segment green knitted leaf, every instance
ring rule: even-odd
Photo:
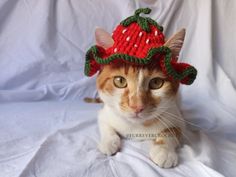
[[[127,26],[128,26],[132,23],[137,21],[137,17],[135,16],[131,16],[122,21],[121,22],[120,24],[126,27]]]
[[[161,26],[155,21],[149,17],[146,17],[147,21],[151,24],[157,28],[162,32],[163,31],[163,27]]]
[[[137,22],[142,29],[147,32],[150,32],[151,31],[147,20],[143,18],[139,18],[138,17]]]

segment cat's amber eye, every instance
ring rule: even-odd
[[[125,78],[121,76],[115,76],[113,80],[114,85],[118,88],[123,88],[127,87],[127,82]]]
[[[157,77],[152,79],[151,79],[149,83],[149,88],[152,89],[158,89],[162,87],[165,81],[164,80],[164,79]]]

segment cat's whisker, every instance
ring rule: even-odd
[[[160,118],[156,120],[161,120],[159,121],[163,123],[162,124],[166,121],[168,121],[170,125],[171,124],[173,127],[177,126],[173,124],[175,123],[173,123],[169,120],[167,119],[162,115],[158,115],[156,116]],[[180,133],[185,137],[187,141],[191,144],[191,142],[187,136],[188,135],[183,134],[185,133],[183,132]],[[181,119],[180,118],[180,120],[181,120]]]
[[[181,133],[186,139],[190,144],[192,144],[187,135],[183,133],[185,132],[181,131]],[[174,126],[175,126],[170,120],[166,119],[165,120],[169,122],[169,124],[173,125]],[[164,121],[164,120],[163,119],[163,121]]]
[[[170,119],[171,118],[172,118],[176,120],[181,121],[196,127],[200,129],[204,129],[202,127],[198,126],[198,125],[184,119],[179,119],[182,117],[176,116],[176,115],[169,112],[163,112],[164,114],[168,114]]]
[[[166,127],[169,131],[178,145],[180,145],[179,142],[174,133],[163,120],[159,119],[157,119],[161,122],[159,123],[163,123],[161,124],[165,126],[163,127]]]
[[[164,105],[156,107],[159,109],[163,109],[176,107],[176,105],[171,105],[173,106],[167,105],[166,106]]]
[[[197,127],[201,129],[203,128],[199,126],[198,125],[184,119],[178,119],[179,121],[183,121],[187,123]],[[174,116],[170,118],[176,117],[174,118],[182,118],[172,113],[165,111],[163,111],[162,114],[164,113],[165,114],[169,114],[167,115]],[[163,108],[163,110],[164,110],[164,109]]]
[[[186,123],[192,126],[202,130],[203,128],[199,126],[196,124],[190,122],[183,119],[177,119],[179,118],[169,116],[168,118],[171,118],[176,120],[179,121]]]
[[[142,114],[145,115],[149,115],[157,112],[157,109],[151,109],[149,110]],[[160,110],[166,110],[171,108],[175,106],[169,106],[167,107],[160,107]]]

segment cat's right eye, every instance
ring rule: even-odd
[[[115,76],[113,80],[114,85],[118,88],[123,88],[127,87],[127,82],[125,78],[121,76]]]
[[[149,88],[153,90],[156,89],[158,89],[162,87],[164,83],[164,79],[162,79],[158,77],[151,79],[151,81],[149,83]]]

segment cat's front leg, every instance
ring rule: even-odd
[[[109,155],[115,154],[120,148],[121,144],[121,141],[119,136],[112,127],[105,123],[101,123],[100,121],[99,125],[101,137],[100,143],[98,145],[99,150],[104,154]]]
[[[154,163],[163,168],[170,168],[176,166],[178,163],[178,154],[176,153],[176,149],[179,144],[180,141],[179,141],[181,133],[181,129],[179,128],[170,128],[163,131],[159,134],[159,138],[158,136],[151,145],[150,152],[150,157]]]

